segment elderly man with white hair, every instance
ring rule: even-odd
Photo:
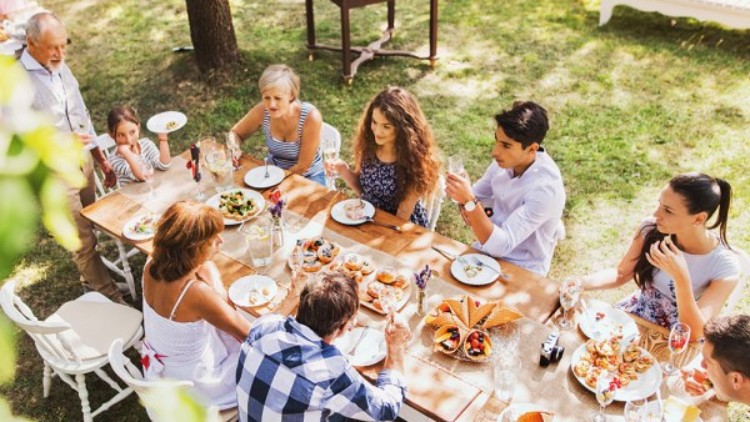
[[[26,30],[28,48],[21,55],[20,61],[27,71],[36,89],[33,108],[51,115],[55,127],[62,132],[75,134],[99,165],[105,176],[105,186],[112,187],[116,182],[116,177],[109,162],[96,143],[94,129],[79,89],[78,82],[64,61],[68,39],[66,29],[57,16],[48,12],[43,12],[30,17]],[[74,253],[74,261],[84,280],[89,286],[117,302],[124,302],[121,295],[96,249],[96,238],[91,224],[80,215],[80,210],[95,201],[93,163],[91,159],[87,159],[82,169],[88,183],[83,189],[70,188],[68,192],[69,205],[77,226],[82,245],[80,249]]]

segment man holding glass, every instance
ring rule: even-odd
[[[467,175],[448,172],[446,179],[446,194],[459,204],[463,218],[471,227],[479,243],[475,247],[490,255],[503,259],[541,275],[547,275],[556,243],[565,234],[561,219],[566,197],[561,174],[557,166],[541,145],[549,127],[546,110],[534,102],[515,102],[511,109],[496,115],[495,145],[492,151],[493,162],[478,181],[472,186]]]
[[[30,17],[26,30],[28,47],[21,55],[20,61],[27,71],[35,87],[35,94],[33,108],[51,115],[54,126],[61,132],[75,134],[85,148],[97,162],[105,176],[105,186],[112,187],[116,182],[116,177],[109,162],[97,145],[95,139],[95,132],[80,92],[78,82],[64,61],[67,43],[67,33],[64,26],[57,16],[48,12],[43,12]],[[88,184],[82,189],[70,188],[68,194],[70,208],[77,227],[82,246],[74,254],[74,261],[81,274],[84,281],[92,288],[107,296],[114,301],[122,303],[123,299],[96,249],[96,238],[91,224],[80,215],[81,209],[95,201],[95,194],[93,164],[91,159],[86,159],[82,169]]]
[[[375,385],[370,384],[349,364],[342,352],[332,342],[356,326],[356,317],[359,306],[358,287],[355,281],[339,273],[324,273],[307,282],[300,295],[300,302],[296,318],[270,314],[261,318],[255,323],[241,349],[237,375],[237,390],[240,421],[282,420],[394,420],[398,415],[404,400],[406,390],[403,372],[405,349],[411,335],[409,328],[395,317],[393,312],[389,313],[385,334],[387,353],[383,369],[378,375]]]

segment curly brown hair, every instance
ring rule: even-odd
[[[152,279],[169,282],[180,279],[208,260],[212,241],[224,230],[224,220],[222,214],[216,209],[205,204],[188,201],[181,201],[170,206],[158,222],[153,244],[152,260],[148,272]]]
[[[396,87],[388,87],[373,98],[365,109],[353,142],[356,171],[360,173],[363,164],[377,159],[376,154],[377,145],[371,127],[373,110],[377,107],[396,130],[396,191],[395,200],[398,205],[411,189],[424,197],[433,192],[437,185],[440,163],[437,157],[434,135],[415,97],[404,88]]]

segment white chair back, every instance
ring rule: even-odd
[[[157,386],[168,385],[180,388],[191,388],[194,384],[189,381],[163,380],[157,381],[145,381],[140,371],[123,353],[123,339],[116,339],[110,347],[108,354],[109,363],[115,373],[124,383],[130,387],[140,396],[145,393],[150,389]]]
[[[724,313],[727,314],[731,313],[742,296],[744,287],[747,283],[748,278],[750,278],[750,256],[743,250],[734,248],[735,252],[740,260],[741,272],[740,278],[737,284],[727,300],[724,309]]]
[[[340,152],[342,142],[340,132],[334,127],[327,123],[323,122],[321,130],[321,145],[324,140],[328,139],[333,140],[337,154]]]
[[[69,324],[60,322],[48,322],[38,320],[31,310],[15,293],[16,280],[8,280],[0,290],[0,305],[7,316],[30,336],[44,358],[60,362],[69,361],[81,362],[81,358],[77,354],[73,345],[68,341],[68,337],[61,334],[71,328]]]
[[[427,228],[434,231],[440,215],[442,203],[446,195],[445,192],[445,179],[443,175],[439,175],[437,185],[435,189],[430,196],[424,198],[424,204],[428,217],[428,226]]]

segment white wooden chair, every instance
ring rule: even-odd
[[[747,283],[747,281],[750,277],[750,256],[743,250],[734,248],[735,252],[740,260],[741,272],[740,280],[727,300],[722,313],[727,314],[731,313],[742,296],[744,287]]]
[[[8,280],[0,290],[0,305],[7,316],[33,339],[37,350],[44,363],[43,376],[43,393],[45,398],[49,395],[53,376],[57,376],[79,393],[84,422],[92,422],[93,418],[133,393],[131,388],[123,388],[108,376],[102,368],[108,364],[107,352],[111,343],[118,338],[128,339],[125,347],[129,348],[138,342],[142,336],[142,315],[140,311],[127,306],[114,303],[98,292],[87,293],[75,300],[65,303],[54,313],[44,320],[38,320],[31,310],[15,293],[16,280]],[[97,375],[117,392],[115,396],[92,412],[84,375],[92,372]]]
[[[440,215],[442,203],[446,195],[445,192],[445,179],[443,175],[439,175],[438,179],[437,186],[430,196],[424,198],[424,204],[428,217],[428,226],[427,228],[434,231]]]
[[[128,250],[122,242],[116,237],[110,236],[114,241],[118,251],[118,257],[113,260],[101,254],[104,265],[124,280],[134,302],[137,298],[135,283],[129,261],[128,260],[140,252],[134,247]],[[96,138],[97,142],[107,158],[112,154],[116,146],[116,144],[109,134],[103,134]],[[95,179],[97,198],[104,196],[108,192],[101,181],[98,171],[95,174]],[[109,236],[106,232],[98,231],[96,233],[103,233]],[[119,180],[115,189],[120,187]]]
[[[337,156],[339,155],[341,147],[341,137],[340,133],[336,128],[331,125],[327,123],[323,122],[321,129],[321,135],[320,139],[321,143],[321,148],[325,140],[331,140],[333,141]],[[330,178],[326,177],[327,188],[335,191],[335,178]]]
[[[111,345],[108,354],[110,365],[119,378],[141,398],[141,403],[145,406],[148,401],[144,399],[144,395],[158,386],[166,386],[181,389],[190,389],[194,384],[190,381],[165,380],[153,381],[144,380],[143,376],[139,369],[132,363],[130,359],[123,355],[123,343],[122,339],[116,339]],[[222,411],[218,411],[218,420],[225,421],[236,421],[238,418],[238,412],[237,408],[233,408]],[[161,417],[157,412],[153,412],[146,406],[146,410],[151,420],[157,422],[172,420]]]

